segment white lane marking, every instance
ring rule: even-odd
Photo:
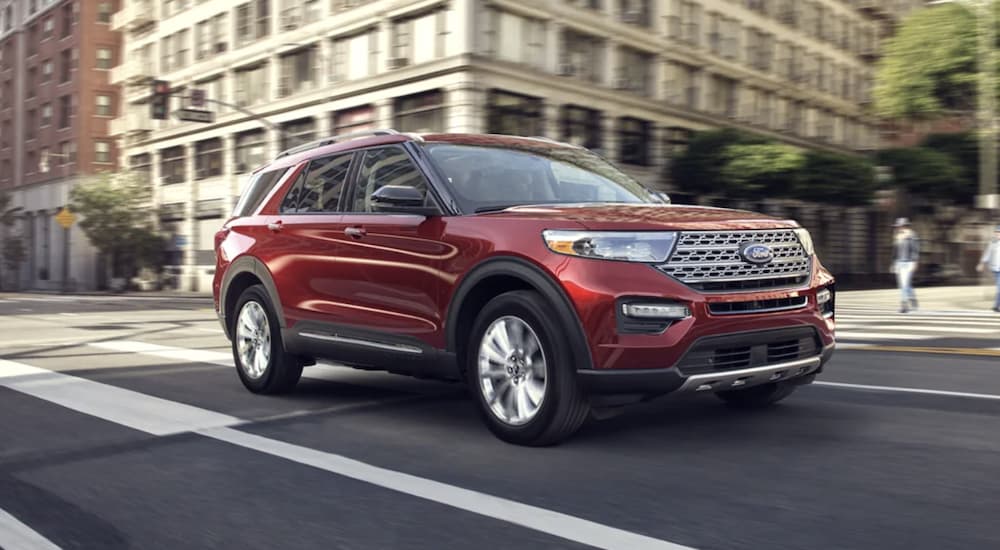
[[[874,315],[897,316],[901,317],[912,316],[945,317],[959,319],[963,318],[967,319],[972,318],[999,318],[995,312],[972,310],[926,310],[918,309],[906,314],[899,313],[897,309],[890,308],[874,309],[849,308],[837,306],[836,310],[838,315],[842,314],[855,315]]]
[[[936,323],[944,325],[951,325],[955,324],[966,325],[991,326],[993,327],[1000,326],[1000,318],[995,319],[985,318],[981,319],[969,318],[947,318],[928,316],[880,316],[842,315],[837,315],[838,322],[842,321],[863,323],[884,322],[929,323]]]
[[[912,393],[926,395],[934,395],[954,397],[960,397],[1000,401],[1000,395],[936,390],[916,388],[887,386],[857,384],[819,381],[811,384],[814,385],[852,389],[901,393]]]
[[[92,342],[87,345],[97,348],[126,353],[136,353],[144,355],[188,362],[213,364],[231,368],[235,368],[232,352],[221,352],[210,350],[193,349],[162,345],[130,340],[112,340],[101,342]],[[342,369],[342,367],[332,366],[325,368],[321,365],[304,368],[302,376],[311,379],[330,380],[336,377],[334,369]]]
[[[18,520],[0,508],[0,547],[9,550],[59,550],[59,547]]]
[[[89,415],[156,435],[184,432],[193,432],[224,442],[406,494],[594,547],[607,549],[654,550],[692,550],[687,547],[546,509],[393,470],[378,467],[340,455],[317,450],[227,428],[243,421],[233,417],[84,379],[23,364],[0,360],[0,384]],[[13,549],[22,547],[4,546]]]
[[[902,325],[889,325],[875,324],[871,325],[851,324],[849,323],[845,324],[839,323],[835,326],[839,329],[864,329],[873,328],[881,330],[896,330],[926,332],[949,333],[980,334],[987,334],[1000,332],[1000,326],[993,328],[982,328],[964,327],[940,326]]]
[[[836,330],[836,336],[837,340],[857,340],[864,341],[889,339],[890,340],[926,340],[934,338],[934,335],[919,334],[915,335],[911,334],[886,333],[872,332],[853,332]]]
[[[203,435],[235,445],[385,488],[538,531],[597,548],[641,550],[649,549],[682,550],[688,547],[612,527],[569,515],[503,498],[375,466],[346,457],[227,428],[199,431]]]
[[[155,435],[166,435],[216,427],[235,425],[243,422],[238,418],[163,399],[69,375],[20,363],[0,359],[0,385],[31,396],[61,405],[70,409]]]

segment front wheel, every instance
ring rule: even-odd
[[[500,439],[515,444],[539,446],[557,443],[577,431],[589,415],[589,404],[578,384],[568,342],[543,297],[533,291],[514,291],[497,296],[482,309],[474,324],[468,348],[466,368],[467,383],[490,430]]]
[[[741,390],[731,390],[718,392],[714,394],[732,408],[751,409],[764,408],[783,400],[794,392],[798,386],[788,381],[764,384]]]
[[[263,286],[255,285],[246,289],[240,297],[235,308],[236,316],[233,322],[232,338],[232,349],[240,380],[248,390],[255,393],[272,394],[287,392],[295,386],[301,376],[303,364],[300,358],[285,352],[281,336],[279,324],[272,304]]]

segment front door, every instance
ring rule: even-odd
[[[365,150],[359,153],[357,175],[344,209],[343,230],[337,237],[344,245],[338,248],[342,261],[352,268],[337,270],[334,284],[339,302],[352,312],[351,323],[360,329],[392,333],[396,336],[416,337],[438,348],[444,347],[441,329],[443,322],[438,304],[439,294],[449,276],[442,268],[447,260],[457,255],[458,249],[441,241],[445,225],[439,216],[426,217],[422,215],[378,213],[374,210],[371,198],[373,193],[383,185],[402,185],[415,187],[424,192],[428,206],[435,203],[429,192],[427,180],[403,147],[396,145]]]

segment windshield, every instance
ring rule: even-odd
[[[425,146],[464,211],[485,211],[520,205],[586,203],[659,203],[664,202],[639,183],[621,172],[597,155],[587,150],[567,147],[487,146],[435,143]]]

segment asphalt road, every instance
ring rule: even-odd
[[[0,545],[3,549],[296,548],[380,549],[555,548],[851,549],[1000,548],[1000,350],[1000,319],[973,312],[931,312],[901,320],[888,311],[847,310],[841,321],[859,336],[837,354],[818,384],[803,388],[776,408],[757,413],[733,412],[707,396],[662,399],[632,408],[617,418],[588,424],[575,438],[558,447],[539,449],[512,447],[491,437],[459,386],[327,366],[310,367],[295,394],[279,397],[252,396],[238,383],[224,338],[206,301],[48,297],[0,295]]]

